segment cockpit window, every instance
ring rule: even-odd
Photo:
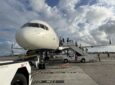
[[[27,23],[22,26],[23,27],[39,27],[39,24],[35,23]]]
[[[48,30],[48,27],[44,26],[46,25],[40,24],[39,25],[40,27],[46,30]]]
[[[27,23],[22,26],[23,27],[35,27],[42,28],[46,30],[48,30],[48,27],[44,26],[46,25],[35,23]]]

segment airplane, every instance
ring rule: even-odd
[[[43,62],[43,56],[44,52],[46,52],[52,50],[57,50],[59,47],[59,40],[57,35],[53,29],[50,25],[43,21],[37,20],[33,20],[29,22],[24,24],[18,31],[17,29],[16,36],[16,41],[20,46],[26,50],[28,50],[27,53],[27,55],[30,55],[36,53],[34,54],[39,54],[40,56],[40,63],[39,65],[41,69],[44,68],[45,68],[45,64]]]

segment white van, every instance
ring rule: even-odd
[[[82,62],[80,63],[91,62],[96,61],[96,57],[95,57],[92,55],[81,56],[77,56],[73,55],[74,56],[68,56],[65,54],[56,54],[58,55],[54,55],[54,59],[56,60],[60,60],[64,62],[64,63],[71,62]]]
[[[97,58],[93,56],[95,55],[88,54],[90,55],[77,56],[73,50],[69,48],[66,48],[62,49],[59,53],[55,54],[53,54],[53,59],[56,60],[60,60],[66,63],[69,62],[79,62],[83,63],[93,61],[97,60],[95,59]]]
[[[85,63],[86,62],[92,62],[96,61],[96,57],[92,55],[86,55],[84,56],[77,56],[77,62]]]
[[[60,60],[66,63],[70,61],[75,61],[75,54],[73,50],[66,48],[68,49],[65,49],[56,54],[53,54],[53,59],[56,60]]]
[[[65,63],[73,61],[75,61],[75,57],[73,56],[68,56],[65,54],[61,54],[57,55],[54,55],[53,59],[54,57],[54,60],[60,60],[64,62]]]

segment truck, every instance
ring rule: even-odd
[[[79,62],[83,63],[87,62],[96,61],[96,56],[95,56],[92,54],[88,54],[84,52],[83,54],[82,51],[80,56],[80,52],[78,53],[79,50],[78,47],[73,46],[67,47],[68,46],[64,47],[60,47],[59,51],[55,52],[53,55],[53,56],[52,60],[59,60],[65,62],[63,63],[74,62]],[[80,51],[81,51],[81,50],[80,49]]]
[[[88,54],[90,55],[78,56],[77,56],[76,60],[77,58],[77,62],[85,63],[88,62],[92,62],[96,61],[96,57],[93,55],[92,55]]]
[[[28,61],[18,61],[14,60],[16,61],[12,60],[5,60],[3,61],[4,60],[0,61],[0,85],[31,85],[32,80],[31,73],[31,69],[30,65]]]
[[[81,62],[79,63],[91,62],[96,61],[96,57],[94,55],[88,54],[90,55],[84,55],[80,56],[73,54],[75,53],[70,54],[64,53],[60,53],[58,54],[54,54],[53,59],[54,60],[59,60],[65,62],[63,63],[74,62]]]

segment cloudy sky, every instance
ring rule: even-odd
[[[109,39],[112,39],[112,43],[115,44],[115,38],[114,40],[115,32],[115,0],[0,0],[0,48],[2,48],[2,51],[0,51],[0,54],[3,53],[4,49],[10,49],[11,42],[15,42],[15,33],[18,28],[19,30],[21,26],[25,23],[31,20],[36,19],[42,20],[48,22],[54,29],[58,35],[59,36],[66,37],[64,38],[69,37],[81,43],[92,45],[101,44],[107,44],[109,41]]]

